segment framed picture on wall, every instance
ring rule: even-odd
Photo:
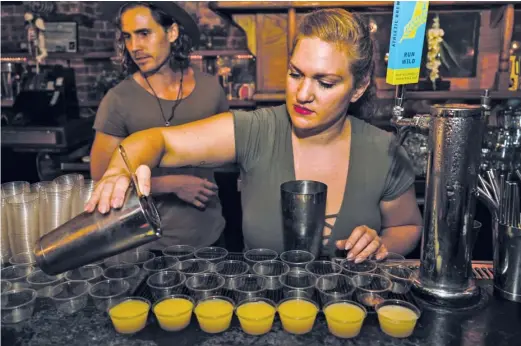
[[[46,45],[48,52],[70,53],[74,53],[78,52],[78,24],[75,22],[46,22],[45,25],[46,29],[45,32],[46,41]]]

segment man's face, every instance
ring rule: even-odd
[[[138,6],[124,11],[121,18],[121,28],[126,48],[130,54],[133,60],[139,68],[144,73],[158,69],[169,56],[172,42],[176,41],[178,33],[176,24],[167,31],[155,20],[149,8],[141,6]]]

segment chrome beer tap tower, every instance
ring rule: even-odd
[[[490,110],[490,98],[488,90],[484,91],[480,105],[454,104],[433,105],[429,115],[419,115],[409,118],[403,118],[403,86],[397,88],[396,101],[391,122],[398,130],[398,141],[400,145],[408,131],[415,130],[428,134],[428,157],[420,267],[413,284],[413,293],[421,299],[436,306],[457,307],[471,306],[479,301],[480,293],[472,277],[472,249],[476,235],[473,230],[474,215],[477,196],[477,183],[480,165],[481,144]]]

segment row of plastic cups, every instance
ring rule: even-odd
[[[3,304],[2,308],[6,313],[2,320],[8,323],[18,322],[31,316],[34,308],[34,300],[32,300],[32,291],[36,292],[34,297],[47,297],[53,300],[58,310],[65,314],[72,314],[84,308],[87,304],[89,289],[96,306],[100,309],[104,309],[102,304],[110,304],[114,301],[128,294],[135,284],[140,269],[135,265],[128,265],[124,264],[110,267],[104,271],[99,266],[89,265],[72,270],[64,274],[54,276],[46,274],[40,270],[34,270],[33,266],[23,265],[11,266],[2,270],[2,277],[8,280],[2,280],[2,293],[8,293],[9,303]],[[92,286],[103,278],[108,279]],[[117,293],[111,294],[111,290]]]
[[[244,332],[254,335],[264,334],[271,330],[277,306],[271,301],[263,298],[253,298],[242,301],[236,308],[234,300],[223,296],[210,296],[196,302],[192,297],[180,294],[166,296],[159,300],[152,306],[152,310],[161,328],[167,331],[178,331],[187,327],[194,312],[202,330],[208,333],[219,333],[228,330],[235,310]],[[129,334],[138,332],[145,327],[151,304],[148,300],[138,297],[130,297],[114,306],[109,308],[108,312],[114,327],[118,333]]]
[[[104,311],[106,307],[119,301],[130,293],[132,286],[126,279],[107,279],[96,283],[85,280],[62,281],[66,278],[64,275],[53,277],[46,274],[40,271],[35,271],[28,281],[33,288],[29,288],[36,293],[36,297],[46,297],[51,298],[59,312],[69,315],[75,313],[86,307],[89,295],[92,297],[95,305],[98,309]],[[15,312],[23,307],[12,305],[7,308]],[[20,289],[6,292],[6,294],[19,291]],[[34,302],[27,302],[34,307]],[[4,304],[1,308],[4,309]],[[105,278],[108,277],[104,274]],[[50,281],[54,278],[54,281]],[[41,282],[47,280],[46,282]]]
[[[162,255],[167,256],[175,257],[182,261],[193,258],[207,260],[213,263],[218,263],[225,260],[228,255],[228,251],[226,249],[219,247],[206,247],[198,249],[187,245],[174,245],[164,249]],[[315,256],[309,252],[301,250],[290,250],[280,254],[280,260],[292,267],[305,267],[305,265],[315,260]],[[251,266],[258,262],[269,260],[275,260],[279,258],[279,254],[274,250],[262,248],[247,250],[243,255],[245,262]]]
[[[275,315],[278,311],[284,331],[294,334],[305,334],[312,330],[317,314],[322,310],[331,333],[340,338],[353,338],[359,334],[368,311],[362,305],[350,300],[335,300],[327,303],[321,310],[314,301],[307,298],[287,298],[276,304],[269,299],[257,297],[247,298],[235,305],[234,300],[224,296],[210,296],[196,301],[190,296],[177,294],[164,297],[156,302],[151,308],[161,328],[167,331],[178,331],[184,329],[190,323],[193,311],[202,330],[208,333],[219,333],[229,329],[234,311],[238,318],[242,329],[246,333],[252,335],[261,335],[269,332],[272,328]],[[388,335],[401,338],[410,336],[421,313],[415,306],[405,301],[393,300],[386,300],[376,306],[381,329]],[[140,297],[131,297],[108,309],[109,314],[116,330],[120,333],[128,334],[138,332],[144,328],[151,305],[149,301]]]
[[[252,274],[245,274],[226,279],[225,277],[219,274],[211,272],[196,274],[188,276],[176,270],[156,272],[147,279],[147,284],[154,300],[158,300],[170,295],[183,292],[185,287],[193,298],[197,300],[203,299],[209,296],[220,295],[223,289],[231,290],[238,301],[248,298],[265,296],[268,285],[268,280],[263,276]]]
[[[18,323],[28,319],[32,316],[34,310],[36,298],[39,296],[39,292],[32,288],[23,287],[8,290],[1,294],[1,301],[2,323]],[[57,310],[66,314],[71,314],[84,308],[87,303],[87,294],[90,284],[85,281],[66,281],[54,286],[50,286],[48,295],[54,302]]]
[[[228,251],[224,248],[220,247],[205,247],[197,249],[194,247],[187,245],[173,245],[164,249],[162,252],[164,256],[176,257],[181,261],[194,258],[207,260],[214,264],[225,260],[228,255]],[[277,259],[278,255],[276,251],[268,249],[263,249],[253,249],[248,251],[243,254],[243,258],[248,264],[252,265],[257,262],[265,260]]]
[[[235,310],[242,328],[248,334],[257,335],[268,333],[272,326],[275,311],[278,311],[283,327],[287,332],[295,334],[304,334],[312,329],[319,307],[313,300],[303,297],[293,297],[284,299],[276,307],[274,302],[260,297],[254,297],[243,299],[236,309],[234,302],[230,298],[219,296],[209,296],[198,300],[196,306],[193,298],[183,295],[171,295],[158,300],[154,305],[153,310],[161,327],[169,331],[181,330],[189,324],[193,307],[201,329],[209,333],[219,333],[229,328],[233,311]],[[129,291],[130,285],[124,280],[105,280],[92,286],[87,282],[65,282],[56,286],[52,290],[51,296],[55,302],[57,310],[67,314],[81,310],[87,303],[87,290],[93,298],[97,308],[108,312],[116,330],[121,333],[134,333],[144,328],[151,302],[139,297],[124,298]],[[358,336],[367,312],[364,307],[350,300],[335,299],[325,303],[323,309],[330,332],[338,337],[349,338]],[[421,313],[415,306],[407,302],[396,300],[386,300],[375,306],[382,331],[394,337],[406,337],[411,334]],[[37,292],[33,289],[23,288],[2,293],[2,323],[17,323],[27,319],[32,315]]]

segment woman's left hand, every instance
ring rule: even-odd
[[[354,260],[356,264],[365,261],[371,254],[376,254],[376,260],[381,260],[385,258],[388,253],[387,249],[376,231],[364,225],[355,228],[348,239],[336,241],[336,245],[338,249],[349,251],[347,257],[348,260]]]

